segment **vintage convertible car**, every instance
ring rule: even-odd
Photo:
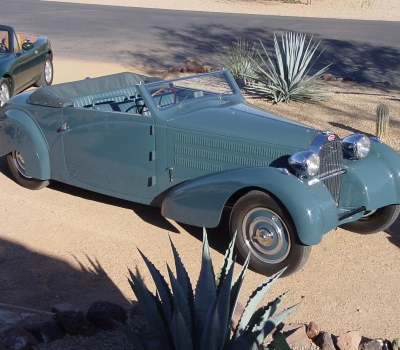
[[[47,185],[51,179],[108,195],[160,207],[164,216],[182,223],[209,228],[217,226],[224,210],[230,210],[230,231],[232,235],[237,231],[236,248],[243,260],[250,254],[250,265],[256,271],[269,275],[285,267],[287,275],[299,269],[308,258],[312,245],[318,244],[325,233],[339,226],[354,232],[371,233],[386,229],[397,218],[400,208],[400,159],[396,152],[377,138],[355,133],[343,139],[329,132],[317,130],[273,115],[246,102],[230,72],[223,70],[203,74],[167,80],[130,73],[125,73],[50,86],[43,86],[32,92],[25,92],[10,99],[0,110],[0,156],[6,155],[12,175],[19,184],[31,189],[39,189]]]
[[[53,55],[50,42],[46,37],[23,33],[15,32],[13,28],[5,25],[0,25],[0,107],[12,96],[33,85],[39,86],[44,84],[51,85],[53,78],[53,68],[52,61]]]

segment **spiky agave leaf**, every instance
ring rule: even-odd
[[[232,319],[233,314],[236,307],[240,292],[244,279],[245,275],[247,271],[250,259],[250,253],[249,253],[242,267],[233,284],[231,289],[230,302],[230,314],[229,319]]]
[[[196,333],[196,342],[199,341],[204,329],[208,311],[210,306],[215,302],[216,298],[215,277],[210,254],[207,236],[205,229],[203,229],[203,239],[202,260],[200,273],[195,292],[195,311]]]
[[[125,334],[128,339],[129,342],[134,346],[136,350],[150,350],[150,347],[146,340],[145,336],[144,335],[140,328],[134,325],[133,324],[134,329],[132,329],[123,324],[119,322],[114,321],[114,322],[121,331]]]
[[[292,312],[293,312],[297,305],[295,305],[269,318],[266,315],[259,320],[259,326],[253,331],[248,329],[238,338],[233,341],[230,348],[232,350],[257,350],[260,345],[265,337],[270,333]]]
[[[231,47],[224,51],[223,58],[219,60],[220,64],[225,68],[229,69],[235,79],[244,78],[250,76],[254,77],[258,74],[256,72],[257,66],[255,62],[258,62],[258,56],[254,46],[250,46],[248,42],[239,38],[237,41],[232,43]]]
[[[173,292],[173,301],[174,309],[179,311],[179,313],[183,319],[186,324],[186,329],[189,333],[191,339],[192,337],[192,322],[193,318],[192,311],[189,306],[187,298],[183,290],[178,281],[173,274],[169,266],[167,265],[168,272]],[[177,340],[173,338],[175,344]]]
[[[252,316],[257,306],[267,291],[272,285],[279,277],[283,273],[285,269],[283,269],[269,278],[268,280],[261,284],[254,290],[249,299],[241,317],[236,328],[232,339],[234,340],[241,336],[245,331]]]
[[[273,341],[265,348],[268,350],[273,350],[277,349],[282,350],[290,350],[290,348],[284,335],[280,332],[275,332],[273,336]]]
[[[170,237],[170,242],[174,257],[176,276],[178,282],[182,289],[182,290],[186,297],[191,311],[192,317],[192,325],[194,322],[194,316],[195,312],[194,309],[194,295],[192,285],[187,271],[184,266],[176,248]]]
[[[173,340],[175,346],[175,350],[192,350],[193,346],[191,334],[187,326],[187,323],[177,307],[174,308],[171,326],[171,332]]]
[[[231,304],[230,300],[231,296],[231,291],[233,274],[234,266],[232,263],[223,281],[221,281],[221,286],[220,291],[217,298],[217,307],[220,321],[221,325],[221,348],[222,350],[229,339],[230,326],[231,316],[233,312],[231,309]]]
[[[159,301],[137,277],[128,269],[131,279],[132,280],[128,280],[135,295],[139,303],[141,309],[151,329],[155,332],[163,347],[163,349],[170,349],[170,339],[168,335],[164,321],[162,317],[159,312],[161,305],[157,305]]]
[[[138,249],[139,252],[146,264],[151,274],[157,289],[159,297],[160,297],[165,316],[169,323],[172,318],[172,295],[168,285],[165,280],[163,276],[160,272],[154,265],[153,263],[149,261],[147,257]]]
[[[314,99],[321,99],[323,96],[311,83],[316,79],[322,76],[328,69],[330,64],[321,69],[310,77],[306,78],[314,64],[321,54],[322,51],[312,63],[312,60],[320,42],[312,42],[312,37],[306,46],[305,44],[306,35],[300,34],[286,33],[284,37],[282,32],[282,48],[280,45],[274,33],[274,57],[270,55],[261,41],[260,42],[267,62],[259,51],[258,53],[262,60],[262,66],[258,64],[259,76],[255,80],[249,84],[248,88],[271,97],[278,103],[283,101],[288,102],[292,100],[304,101]]]
[[[261,307],[255,312],[253,314],[250,319],[248,323],[247,329],[254,331],[260,326],[259,320],[264,317],[269,318],[274,314],[280,305],[287,296],[289,292],[290,291],[287,291],[270,302],[266,305]]]
[[[219,270],[215,283],[217,289],[217,293],[218,295],[221,285],[221,280],[222,282],[225,278],[230,268],[233,263],[233,255],[234,245],[236,237],[237,232],[236,231],[226,251]]]
[[[203,329],[200,337],[200,341],[196,343],[196,349],[201,350],[207,349],[208,350],[217,350],[221,348],[222,336],[222,327],[221,322],[218,311],[218,302],[216,298],[213,303],[209,306]]]

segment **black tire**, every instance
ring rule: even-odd
[[[236,249],[239,255],[242,259],[246,259],[250,251],[250,267],[257,272],[269,276],[287,267],[282,276],[287,276],[299,270],[306,263],[311,251],[311,246],[303,245],[299,240],[295,226],[290,216],[285,209],[272,198],[265,193],[260,191],[251,191],[239,199],[233,207],[230,218],[230,231],[232,236],[237,231],[236,243]]]
[[[39,86],[44,85],[51,85],[53,81],[53,77],[54,73],[52,59],[51,55],[47,55],[46,58],[45,63],[42,70],[41,76],[35,85],[39,87]]]
[[[50,182],[49,180],[41,180],[33,178],[29,176],[25,173],[25,165],[24,160],[21,154],[17,151],[14,151],[7,155],[7,161],[11,172],[16,182],[22,186],[28,189],[33,190],[38,190],[48,186]]]
[[[10,84],[7,78],[2,78],[4,77],[0,78],[0,107],[4,105],[9,98],[11,98],[10,85]]]
[[[397,218],[400,212],[400,205],[390,205],[371,211],[367,211],[359,220],[352,222],[347,223],[340,226],[342,228],[349,231],[362,234],[371,234],[383,231],[392,225]]]

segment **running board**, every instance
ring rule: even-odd
[[[361,206],[361,207],[354,209],[340,216],[338,220],[340,221],[352,216],[360,212],[366,211],[366,207],[365,206]]]

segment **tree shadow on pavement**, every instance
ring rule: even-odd
[[[245,22],[242,27],[234,29],[224,24],[214,24],[206,27],[198,25],[193,25],[183,31],[159,26],[152,27],[151,31],[160,41],[161,45],[149,55],[146,51],[119,50],[118,55],[120,60],[133,67],[138,66],[147,67],[149,72],[156,73],[163,69],[178,67],[189,57],[197,57],[205,64],[209,64],[217,69],[222,68],[219,59],[226,48],[239,38],[255,44],[261,50],[259,40],[261,40],[269,53],[273,50],[273,36],[275,32],[279,40],[282,32],[286,32],[287,28],[270,28],[267,24],[262,27],[248,27]],[[393,84],[400,84],[400,49],[393,47],[374,45],[347,40],[340,40],[325,38],[321,35],[302,30],[297,32],[307,34],[308,40],[313,34],[313,41],[322,41],[314,57],[316,58],[323,51],[310,73],[332,63],[329,72],[337,77],[350,77],[363,82],[380,82],[387,81]]]

